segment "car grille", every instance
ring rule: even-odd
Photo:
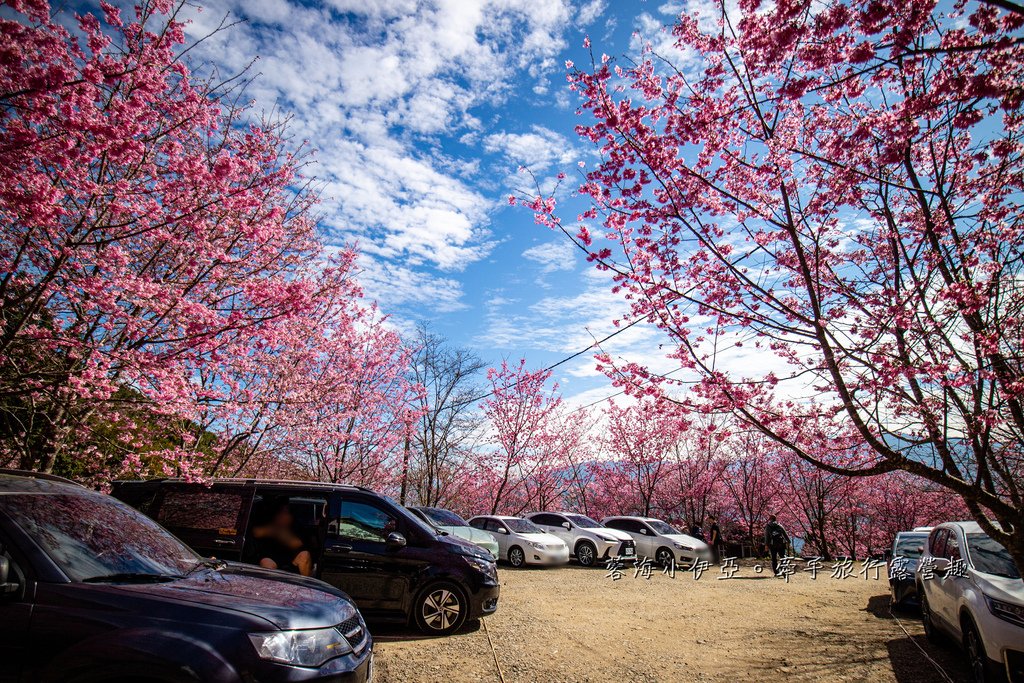
[[[356,655],[360,654],[365,647],[368,639],[366,630],[359,616],[356,615],[337,625],[336,629],[346,638]]]

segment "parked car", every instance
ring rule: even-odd
[[[59,478],[3,470],[0,481],[0,681],[40,681],[180,683],[206,681],[369,681],[372,667],[372,639],[355,604],[344,593],[318,580],[239,564],[206,561],[150,519],[113,498]]]
[[[636,542],[636,552],[639,557],[651,558],[660,565],[667,566],[674,564],[691,565],[698,560],[711,560],[710,548],[707,544],[691,536],[684,534],[665,522],[654,518],[626,516],[604,518],[601,523],[610,528],[627,533]]]
[[[458,629],[465,621],[493,613],[497,607],[500,591],[494,557],[476,545],[439,532],[390,499],[365,488],[339,484],[259,480],[215,480],[209,487],[171,479],[114,483],[113,494],[154,518],[195,550],[223,559],[258,564],[257,542],[250,533],[261,508],[273,500],[287,499],[293,520],[293,528],[312,557],[313,575],[348,593],[368,620],[412,623],[425,633],[442,636]]]
[[[931,640],[938,640],[941,632],[947,634],[963,645],[969,661],[973,679],[979,683],[1002,679],[1002,672],[1012,682],[1024,681],[1024,585],[1020,571],[1007,550],[984,532],[975,521],[942,523],[932,530],[916,573],[922,620],[926,634]]]
[[[569,548],[561,539],[545,532],[528,520],[522,518],[506,516],[478,516],[468,520],[471,526],[491,533],[499,545],[499,558],[507,559],[513,567],[521,567],[526,564],[559,565],[569,563]]]
[[[915,575],[916,570],[932,527],[918,527],[913,530],[896,533],[891,549],[887,554],[887,566],[891,596],[891,607],[896,608],[917,604],[918,600]]]
[[[452,511],[437,507],[409,506],[409,510],[424,521],[443,532],[475,544],[487,550],[494,558],[498,557],[499,549],[498,544],[492,535],[484,531],[471,527],[467,521]]]
[[[544,531],[558,537],[568,545],[572,554],[581,565],[588,567],[595,565],[599,561],[614,558],[621,558],[631,561],[636,557],[635,543],[630,535],[622,531],[606,527],[600,523],[583,515],[565,512],[538,512],[525,516]]]

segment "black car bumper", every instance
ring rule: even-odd
[[[478,590],[472,597],[471,601],[470,619],[477,619],[494,613],[497,609],[500,591],[500,585],[496,585],[492,586],[485,586]]]

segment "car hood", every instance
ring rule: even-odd
[[[240,612],[262,619],[280,629],[300,629],[324,627],[339,624],[356,614],[355,606],[344,593],[318,580],[282,572],[233,563],[221,570],[205,569],[178,580],[155,584],[117,584],[117,588],[143,597],[147,596]]]
[[[603,527],[599,528],[586,528],[585,531],[601,536],[609,537],[619,541],[623,541],[632,540],[632,537],[627,533],[614,529]]]
[[[1013,579],[980,572],[976,570],[972,574],[975,582],[979,589],[986,595],[994,599],[1013,603],[1024,606],[1024,579]]]
[[[547,545],[565,545],[563,540],[549,533],[544,532],[542,533],[519,533],[518,535],[523,539]]]
[[[493,536],[488,532],[468,526],[440,526],[438,528],[452,536],[468,541],[475,544],[483,544],[492,545],[496,543]]]
[[[708,547],[706,543],[694,537],[684,534],[669,534],[662,537],[672,541],[692,548],[698,550],[704,549]]]

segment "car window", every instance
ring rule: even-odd
[[[921,535],[916,535],[912,536],[901,536],[896,539],[893,550],[893,556],[900,556],[911,559],[916,559],[921,557],[925,548],[926,537]]]
[[[957,533],[949,531],[947,537],[943,556],[952,561],[963,559],[960,547],[960,540]]]
[[[165,493],[157,515],[157,521],[167,528],[208,530],[230,535],[237,533],[238,524],[241,516],[244,499],[240,493],[214,491],[206,489],[198,490],[179,490],[169,489]]]
[[[938,529],[933,532],[929,540],[929,551],[932,556],[937,557],[944,557],[946,536],[948,535],[948,531],[945,529]]]
[[[605,524],[609,528],[615,529],[623,531],[629,531],[628,525],[625,520],[617,519],[608,519]]]
[[[424,515],[434,524],[441,526],[458,527],[467,526],[467,522],[458,515],[451,511],[439,508],[426,508],[419,511]]]
[[[600,523],[588,517],[581,515],[568,515],[567,519],[575,525],[581,528],[591,529],[594,528],[601,528],[602,526]]]
[[[511,518],[511,519],[502,520],[508,528],[517,533],[543,533],[543,530],[538,527],[532,522],[528,520],[520,518]]]
[[[474,528],[481,529],[486,529],[486,520],[481,518],[475,518],[469,521],[469,525]]]
[[[0,510],[12,518],[71,580],[79,581],[121,574],[180,575],[195,567],[199,560],[197,555],[152,520],[126,505],[110,497],[96,495],[36,494],[13,494],[0,496]]]
[[[677,535],[682,533],[670,525],[660,520],[652,520],[646,523],[654,532],[655,534],[670,535]]]
[[[563,520],[559,517],[555,515],[544,513],[533,515],[530,519],[536,524],[551,526],[560,526]]]
[[[489,518],[485,520],[485,524],[484,529],[491,532],[499,532],[499,533],[507,531],[505,525],[496,520]]]
[[[973,533],[967,535],[967,545],[971,561],[976,570],[983,572],[1012,579],[1021,579],[1021,574],[1012,557],[1007,549],[984,533]]]
[[[369,502],[341,499],[332,501],[328,527],[328,534],[335,537],[355,541],[385,543],[389,534],[398,530],[398,523],[396,518],[380,507]]]

